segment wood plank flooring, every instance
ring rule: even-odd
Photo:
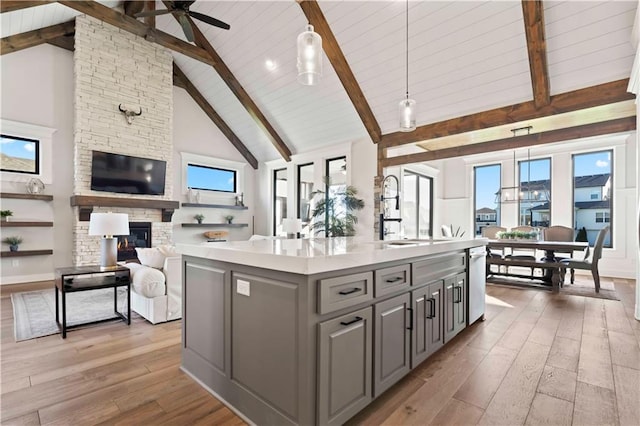
[[[486,320],[470,327],[352,419],[349,424],[425,425],[472,424],[510,425],[594,425],[640,425],[640,323],[633,318],[635,281],[614,279],[619,301],[554,294],[537,290],[488,286]],[[180,371],[180,320],[154,326],[138,317],[128,328],[121,321],[70,331],[65,341],[57,335],[16,343],[13,336],[13,321],[10,292],[30,290],[35,286],[3,286],[0,308],[0,420],[1,424],[127,425],[245,424],[235,414]]]

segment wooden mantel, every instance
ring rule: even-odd
[[[132,198],[94,196],[74,195],[69,198],[71,206],[79,206],[79,221],[88,221],[92,212],[94,207],[114,207],[131,208],[154,209],[158,209],[162,210],[162,222],[171,222],[174,211],[179,208],[179,201]]]

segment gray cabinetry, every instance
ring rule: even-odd
[[[444,331],[442,310],[443,306],[443,281],[439,280],[412,292],[412,313],[414,317],[413,321],[414,327],[412,339],[411,364],[411,368],[415,368],[419,364],[427,358],[444,344],[444,340],[443,331]]]
[[[333,278],[323,279],[318,281],[319,293],[319,300],[318,313],[324,314],[355,305],[373,299],[373,272],[365,272],[340,276]]]
[[[342,424],[356,413],[369,404],[372,399],[372,308],[368,307],[340,317],[320,323],[318,327],[319,331],[318,422],[322,425]]]
[[[466,273],[461,273],[454,276],[449,277],[444,280],[444,298],[445,306],[444,310],[445,316],[445,329],[444,334],[445,342],[449,341],[463,329],[466,327],[466,307],[467,303],[466,294]]]
[[[411,302],[410,293],[405,293],[374,305],[375,324],[374,351],[374,397],[379,395],[410,371],[410,365],[411,311]]]

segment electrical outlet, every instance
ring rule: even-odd
[[[13,266],[11,267],[18,267],[20,262],[19,263],[19,259],[12,259],[11,265]]]
[[[247,296],[250,296],[250,282],[242,280],[237,280],[237,293],[240,294]]]

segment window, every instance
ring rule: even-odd
[[[213,167],[200,165],[189,163],[187,166],[187,188],[191,189],[215,191],[221,192],[236,193],[236,171]]]
[[[38,140],[6,135],[2,134],[0,137],[0,152],[2,159],[0,170],[6,172],[37,175],[40,173],[40,141]]]
[[[297,202],[298,218],[301,219],[302,225],[301,235],[306,236],[310,236],[310,231],[309,227],[311,222],[311,213],[313,209],[313,202],[312,198],[314,175],[314,164],[312,163],[297,165]]]
[[[548,158],[544,159],[519,161],[520,174],[519,185],[519,216],[518,221],[519,225],[523,225],[537,227],[548,227],[550,223],[551,201],[551,159]]]
[[[481,235],[483,227],[490,226],[500,226],[500,205],[501,175],[501,164],[490,165],[474,167],[474,200],[475,222],[475,235]]]
[[[330,222],[328,214],[333,213],[335,218],[343,218],[346,214],[346,207],[343,203],[343,197],[336,197],[336,194],[343,193],[346,189],[346,158],[344,156],[326,160],[325,169],[325,200],[334,199],[337,201],[332,204],[332,209],[326,208],[324,220],[326,229]]]
[[[600,230],[611,223],[612,211],[612,187],[613,171],[612,162],[613,150],[600,151],[573,155],[573,213],[573,222],[580,238],[586,239],[592,247]],[[612,232],[608,232],[604,242],[604,247],[612,247]]]
[[[433,179],[410,171],[405,171],[403,177],[403,214],[404,236],[407,238],[427,238],[433,235],[432,223],[433,213],[432,204],[433,206]]]
[[[287,168],[274,170],[273,186],[274,202],[274,222],[273,227],[275,236],[287,235],[283,228],[283,219],[287,217],[287,195],[288,191],[287,172]]]

